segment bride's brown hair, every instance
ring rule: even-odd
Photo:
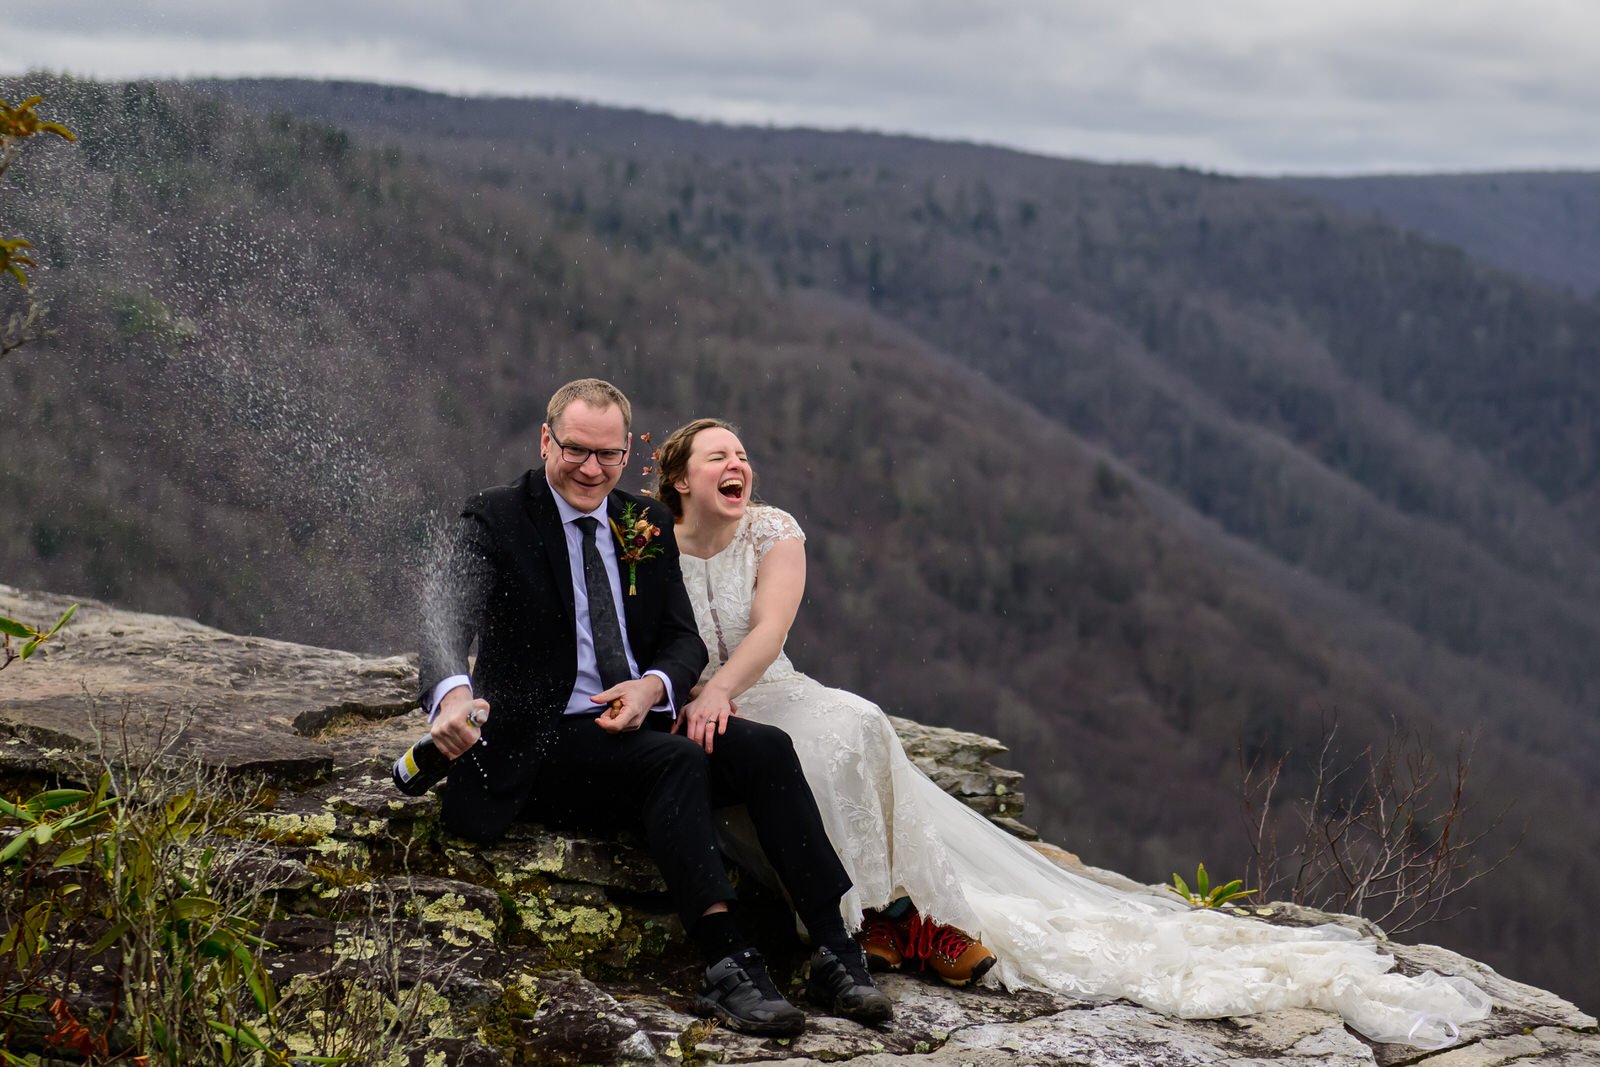
[[[675,516],[681,518],[683,511],[681,497],[673,483],[685,476],[695,437],[705,429],[722,428],[738,436],[737,428],[725,420],[707,417],[694,420],[675,430],[669,435],[656,452],[657,485],[654,494],[655,498],[666,504]],[[754,485],[752,481],[751,491],[753,496]]]

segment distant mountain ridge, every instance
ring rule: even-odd
[[[543,102],[467,101],[404,90],[321,83],[249,83],[226,91],[278,95],[280,104],[360,129],[429,129],[453,166],[520,189],[620,240],[671,240],[704,254],[736,253],[779,285],[831,290],[869,306],[1169,485],[1228,529],[1361,594],[1398,568],[1425,568],[1410,602],[1385,592],[1384,608],[1469,656],[1549,659],[1545,640],[1569,641],[1567,670],[1536,669],[1577,700],[1598,695],[1587,651],[1596,637],[1600,560],[1589,526],[1600,467],[1600,367],[1580,357],[1600,328],[1600,310],[1530,291],[1441,249],[1372,224],[1337,225],[1315,204],[1252,182],[1136,167],[1108,167],[914,139],[707,126],[633,112]],[[1532,580],[1561,624],[1548,631],[1514,615],[1440,606]],[[765,196],[808,173],[805,200]],[[1124,390],[1144,411],[1129,421],[1106,390]],[[1537,651],[1515,651],[1534,629],[1546,633]],[[1263,453],[1251,442],[1277,438],[1288,449]],[[1387,527],[1380,538],[1350,527],[1375,521]],[[1410,261],[1427,271],[1386,277]],[[1256,470],[1239,486],[1243,456]],[[1351,549],[1371,557],[1353,569]]]
[[[663,430],[699,413],[741,422],[768,495],[806,525],[812,579],[791,647],[799,666],[912,717],[1001,735],[1028,776],[1030,817],[1093,860],[1154,880],[1199,858],[1240,856],[1229,785],[1237,746],[1305,749],[1335,709],[1353,742],[1381,738],[1390,715],[1433,732],[1443,749],[1457,729],[1477,729],[1485,808],[1516,797],[1538,821],[1516,867],[1480,890],[1478,911],[1442,932],[1513,973],[1531,967],[1569,995],[1587,997],[1597,936],[1579,903],[1600,872],[1598,842],[1560,822],[1600,800],[1594,640],[1600,639],[1595,307],[1270,183],[1143,167],[1109,167],[908,138],[722,127],[559,102],[475,101],[366,85],[262,82],[185,87],[48,85],[84,146],[28,158],[15,173],[22,220],[45,256],[62,340],[0,364],[0,404],[15,432],[0,480],[0,572],[9,583],[74,590],[249,632],[390,652],[410,645],[409,583],[442,510],[531,463],[544,400],[554,383],[587,372],[615,377],[635,398],[639,428]]]
[[[1356,212],[1371,213],[1392,224],[1459,247],[1481,261],[1522,276],[1569,288],[1582,297],[1600,295],[1600,172],[1568,171],[1523,171],[1462,174],[1384,175],[1332,178],[1298,177],[1279,179],[1279,183]]]

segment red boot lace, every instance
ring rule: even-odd
[[[902,946],[902,955],[908,960],[926,961],[931,955],[938,954],[952,961],[958,959],[971,945],[971,939],[957,928],[927,920],[920,914],[912,915],[907,927],[906,944]]]

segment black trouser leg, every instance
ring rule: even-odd
[[[735,899],[716,841],[711,812],[714,806],[745,804],[762,845],[802,918],[832,912],[851,883],[829,840],[788,735],[774,727],[735,718],[716,742],[712,756],[686,737],[648,728],[616,736],[601,729],[591,717],[571,717],[557,728],[526,809],[528,817],[559,827],[611,831],[627,826],[643,826],[648,845],[687,929],[712,905]]]
[[[660,870],[687,929],[712,905],[736,898],[717,845],[711,814],[712,787],[704,749],[684,737],[648,728],[616,735],[603,731],[590,716],[572,716],[557,727],[524,814],[555,827],[611,832],[626,827],[643,827],[649,851]]]
[[[729,720],[727,732],[715,738],[715,751],[708,759],[714,806],[744,803],[766,854],[801,917],[838,913],[839,900],[852,884],[829,840],[814,797],[802,771],[789,736],[775,727],[735,717]]]

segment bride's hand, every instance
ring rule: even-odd
[[[674,733],[682,726],[690,740],[702,745],[708,754],[713,753],[715,737],[726,732],[728,718],[738,712],[732,701],[715,693],[702,691],[682,709],[672,728]]]
[[[680,712],[672,721],[669,731],[671,733],[682,733],[687,720],[686,712],[688,707],[687,703]],[[699,696],[704,687],[700,684],[696,684],[690,689],[688,696],[691,703]]]

